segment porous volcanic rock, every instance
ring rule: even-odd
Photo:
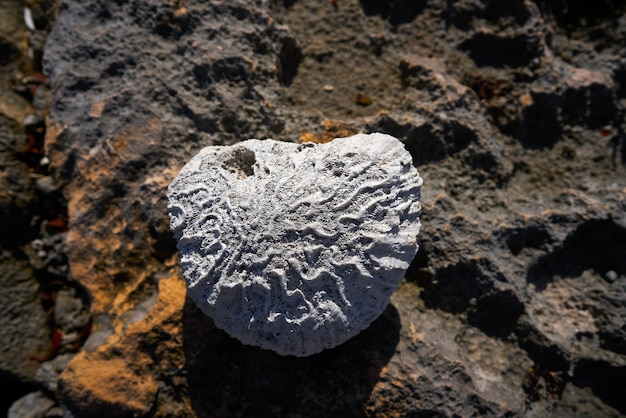
[[[614,416],[625,414],[626,318],[626,143],[625,128],[626,20],[623,2],[584,3],[569,0],[459,1],[218,1],[196,2],[148,0],[117,2],[64,0],[58,8],[57,22],[45,48],[45,69],[50,76],[53,101],[47,124],[46,151],[52,173],[69,203],[68,258],[71,274],[89,293],[94,326],[89,339],[60,376],[59,396],[63,406],[75,416],[96,416],[105,408],[118,416],[561,416]],[[359,335],[340,346],[306,358],[282,357],[231,339],[187,301],[166,211],[166,188],[187,160],[205,146],[234,143],[244,137],[323,142],[361,132],[384,132],[403,140],[428,188],[422,190],[423,213],[419,252],[383,315]]]

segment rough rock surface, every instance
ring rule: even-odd
[[[44,300],[49,291],[45,286],[51,276],[44,275],[44,271],[30,264],[24,248],[30,248],[30,241],[46,233],[46,222],[53,217],[52,210],[53,201],[39,191],[36,185],[38,179],[45,178],[45,168],[40,163],[43,153],[42,147],[44,122],[48,96],[44,78],[37,72],[40,61],[29,57],[29,31],[22,22],[24,6],[22,1],[4,1],[0,6],[0,289],[0,382],[0,412],[5,416],[12,402],[36,388],[35,375],[41,363],[49,354],[51,343],[51,325],[49,312]]]
[[[2,251],[0,255],[0,266],[2,273],[0,280],[3,291],[0,296],[0,337],[3,342],[0,352],[1,385],[7,392],[11,392],[11,388],[24,383],[32,384],[40,363],[35,358],[45,358],[50,342],[46,315],[38,297],[38,285],[27,263],[23,261],[19,262],[11,258],[8,252]]]
[[[2,248],[49,285],[57,279],[80,294],[84,285],[93,324],[89,338],[60,375],[56,400],[73,416],[101,416],[102,408],[114,416],[569,416],[603,417],[625,415],[626,357],[626,126],[626,21],[623,1],[582,2],[571,0],[456,0],[384,1],[248,0],[192,2],[152,0],[124,1],[66,0],[57,5],[56,22],[44,50],[53,101],[46,128],[45,150],[50,172],[40,172],[41,151],[36,140],[15,166],[2,165],[3,210],[2,228],[19,226],[29,234],[2,235]],[[231,339],[187,300],[168,221],[165,190],[183,164],[205,146],[235,142],[244,137],[323,142],[361,132],[385,132],[403,140],[427,186],[422,191],[423,211],[419,253],[382,316],[360,334],[340,346],[306,358],[282,357]],[[66,246],[54,243],[41,258],[29,243],[49,224],[62,226],[63,207],[43,215],[33,192],[34,182],[42,192],[54,189],[28,175],[51,175],[67,201],[69,224]],[[28,100],[2,95],[3,124],[41,135],[41,123],[25,118],[46,95],[32,80],[15,84]],[[7,68],[27,45],[28,31],[18,28],[0,39],[0,64]],[[61,277],[63,261],[50,256],[66,247],[71,277]],[[11,395],[13,400],[39,389],[32,384]]]
[[[369,134],[336,139],[327,145],[297,144],[270,140],[248,140],[229,147],[206,147],[189,161],[168,188],[168,209],[189,294],[201,310],[212,318],[217,326],[244,343],[275,351],[283,355],[309,356],[342,343],[364,329],[383,312],[393,292],[401,282],[418,249],[421,179],[402,143],[389,135]]]
[[[43,392],[34,392],[28,394],[14,402],[8,411],[7,418],[42,418],[54,416],[62,416],[59,409],[55,410],[55,401],[49,398]]]

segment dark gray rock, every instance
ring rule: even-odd
[[[29,262],[38,273],[44,273],[56,278],[66,277],[67,273],[67,261],[64,256],[66,241],[66,234],[57,234],[53,235],[45,234],[40,237],[31,241],[28,246],[23,247],[23,250],[29,258]]]
[[[72,354],[62,354],[49,361],[43,362],[37,370],[34,377],[38,384],[40,384],[49,393],[56,393],[58,385],[58,378],[74,355]]]
[[[27,386],[34,384],[34,376],[39,366],[39,361],[47,356],[50,344],[47,316],[43,309],[38,293],[38,284],[28,264],[23,261],[17,261],[3,250],[0,254],[0,285],[3,290],[0,294],[0,339],[3,343],[0,349],[0,384],[5,397],[9,399]]]
[[[41,392],[32,392],[15,401],[8,410],[7,418],[44,418],[58,415],[57,411],[53,411],[55,403],[55,401],[51,399]]]
[[[27,147],[27,138],[17,121],[0,113],[0,171],[1,175],[0,180],[0,247],[7,249],[14,249],[34,238],[35,232],[32,223],[33,216],[38,212],[35,205],[37,198],[27,165],[16,159],[17,153]]]
[[[48,194],[35,187],[36,180],[46,175],[43,164],[46,108],[49,101],[49,91],[44,88],[46,77],[38,72],[40,66],[36,56],[40,54],[45,38],[44,31],[32,36],[24,22],[25,2],[10,0],[0,5],[0,67],[0,205],[0,285],[2,289],[0,300],[0,337],[2,344],[0,351],[0,408],[4,413],[16,401],[8,415],[23,416],[54,416],[53,412],[44,412],[48,404],[37,394],[21,397],[37,388],[35,375],[41,363],[55,354],[51,339],[53,296],[49,291],[49,285],[53,280],[38,263],[32,263],[30,242],[39,237],[44,220],[54,217]],[[62,257],[59,248],[49,259]],[[36,17],[37,25],[46,19]],[[38,46],[31,43],[39,38]],[[47,4],[47,2],[38,2],[37,6]]]
[[[56,25],[46,48],[46,68],[51,76],[52,104],[47,147],[52,173],[69,201],[68,253],[72,276],[89,291],[98,337],[61,373],[63,403],[74,413],[96,415],[97,405],[115,405],[120,411],[158,416],[231,416],[235,415],[354,416],[614,416],[626,413],[623,395],[626,355],[624,347],[626,188],[623,87],[624,21],[617,4],[594,13],[574,1],[485,1],[375,2],[240,1],[187,4],[144,0],[137,2],[62,2]],[[167,278],[176,277],[176,253],[167,224],[164,190],[183,164],[202,147],[252,138],[323,141],[360,132],[382,131],[402,139],[424,179],[421,249],[386,312],[363,333],[337,348],[306,359],[283,358],[236,342],[187,304],[182,312],[164,314],[152,304],[155,295],[181,303]],[[116,373],[97,375],[95,367]],[[125,393],[138,393],[136,405]]]
[[[56,295],[56,300],[54,312],[54,318],[55,324],[67,332],[76,331],[81,329],[88,324],[90,317],[85,305],[82,299],[77,293],[75,289],[69,288],[63,288],[58,291]]]

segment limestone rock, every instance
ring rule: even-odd
[[[192,299],[218,326],[245,343],[272,350],[284,355],[307,356],[342,343],[365,328],[382,313],[418,249],[421,180],[403,143],[388,135],[372,134],[338,139],[323,145],[251,140],[229,147],[206,147],[183,168],[168,190],[171,225],[178,243],[183,271]]]

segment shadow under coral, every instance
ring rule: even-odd
[[[197,417],[256,416],[278,416],[291,415],[305,417],[341,416],[345,417],[362,416],[371,391],[378,380],[381,371],[393,354],[399,341],[400,321],[398,312],[392,304],[388,305],[382,315],[365,330],[341,346],[304,358],[278,355],[270,351],[244,345],[221,330],[216,328],[212,320],[201,313],[191,300],[187,299],[183,316],[183,333],[187,380],[192,407]]]

